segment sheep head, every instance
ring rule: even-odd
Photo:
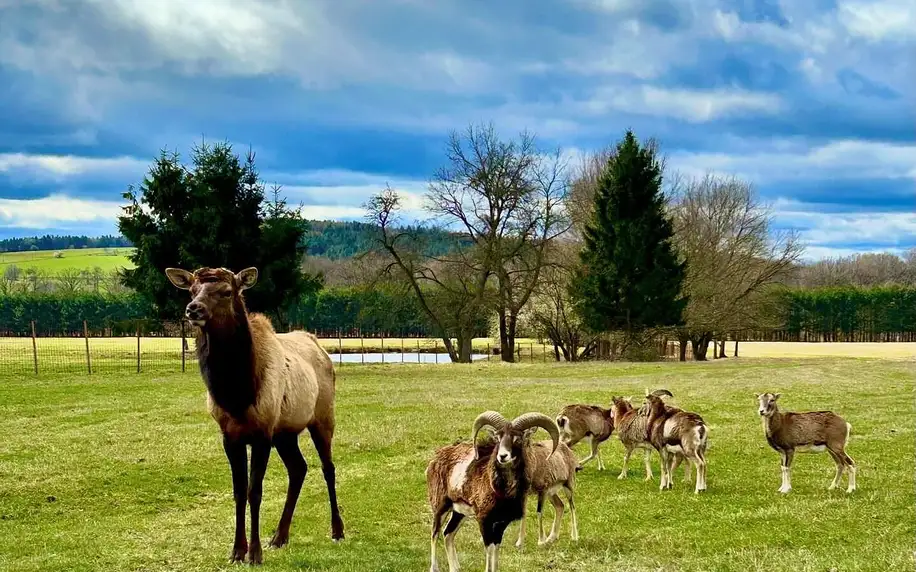
[[[550,456],[555,452],[559,445],[560,437],[559,429],[554,420],[544,414],[533,412],[523,414],[510,421],[497,412],[493,411],[487,411],[480,414],[473,423],[472,442],[475,448],[475,459],[480,457],[477,447],[477,438],[481,428],[490,427],[494,429],[497,442],[497,449],[496,462],[501,465],[513,465],[522,454],[523,448],[527,446],[531,434],[538,428],[543,428],[550,434],[553,444]]]

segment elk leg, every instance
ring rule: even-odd
[[[288,486],[286,502],[276,531],[268,546],[279,548],[288,543],[290,526],[305,477],[307,473],[307,464],[301,452],[298,442],[298,433],[281,433],[274,436],[273,443],[288,472]]]
[[[248,467],[248,458],[246,446],[242,441],[232,439],[224,433],[223,438],[224,450],[230,465],[236,514],[235,538],[230,558],[233,562],[243,561],[248,551],[248,545],[245,528],[246,505],[247,499],[248,477],[247,471]]]
[[[260,526],[259,522],[263,483],[271,451],[271,443],[267,438],[253,440],[251,448],[251,462],[248,495],[248,501],[251,512],[251,522],[250,541],[248,555],[248,561],[252,564],[262,564],[262,548],[260,540]]]
[[[344,539],[344,527],[339,510],[336,491],[336,472],[332,457],[331,445],[334,431],[334,422],[327,422],[321,425],[310,426],[309,430],[321,462],[323,474],[328,489],[331,517],[332,539],[336,541]]]

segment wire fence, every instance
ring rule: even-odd
[[[135,327],[133,335],[112,335],[111,331],[91,331],[85,324],[82,332],[56,332],[32,322],[28,335],[0,331],[0,374],[35,375],[49,373],[89,374],[102,373],[166,373],[199,371],[195,339],[185,326],[179,324],[162,328]],[[336,365],[385,363],[424,364],[447,364],[451,360],[442,340],[426,338],[347,337],[339,336],[318,338],[322,346],[331,356]],[[554,360],[553,345],[529,340],[519,340],[516,345],[515,358],[517,362],[545,362]],[[474,339],[472,361],[499,361],[499,349],[486,338]]]

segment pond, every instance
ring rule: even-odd
[[[442,364],[447,363],[451,363],[450,356],[446,353],[406,353],[402,354],[397,352],[385,353],[377,352],[379,353],[366,353],[362,354],[358,353],[330,354],[334,363],[356,364],[365,363],[422,363],[427,364],[438,363]],[[487,360],[487,354],[476,354],[471,357],[473,361]],[[497,355],[492,359],[498,359]]]

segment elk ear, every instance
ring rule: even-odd
[[[170,268],[165,268],[165,273],[170,282],[176,287],[180,289],[187,290],[191,287],[193,280],[193,275],[189,272],[185,270],[177,268]]]
[[[252,287],[256,284],[258,277],[258,270],[254,267],[250,267],[242,270],[235,276],[239,284],[239,290],[241,291]]]

